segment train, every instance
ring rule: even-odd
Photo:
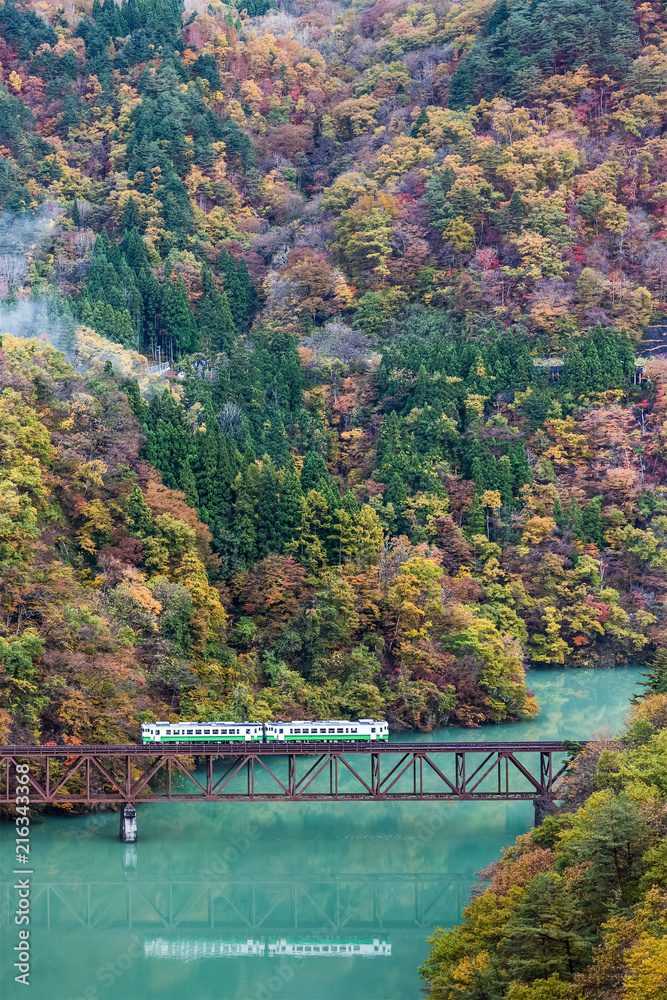
[[[315,743],[348,742],[353,743],[383,741],[388,741],[388,723],[384,720],[361,719],[357,721],[343,720],[298,720],[290,722],[275,721],[268,723],[259,723],[226,721],[198,722],[158,722],[141,725],[142,743],[228,743],[241,742],[272,743],[309,742]]]

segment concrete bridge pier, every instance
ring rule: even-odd
[[[541,826],[545,818],[556,810],[557,806],[553,799],[546,796],[542,796],[533,800],[535,821],[533,826]]]
[[[131,803],[123,803],[120,809],[120,828],[119,835],[121,843],[131,844],[137,842],[137,823],[135,806]]]

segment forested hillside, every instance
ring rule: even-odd
[[[616,741],[604,740],[589,744],[570,766],[564,786],[564,805],[541,826],[522,836],[482,873],[461,925],[449,931],[437,930],[430,940],[431,952],[420,973],[429,983],[427,997],[434,1000],[662,1000],[667,985],[665,896],[667,851],[666,799],[667,795],[667,698],[663,668],[651,674],[647,697],[633,708],[628,731]]]
[[[662,2],[592,1],[339,2],[250,0],[242,9],[204,0],[150,0],[5,3],[0,8],[0,741],[112,742],[138,738],[140,721],[183,717],[247,719],[384,716],[396,727],[472,726],[532,716],[539,709],[526,685],[525,666],[605,666],[667,658],[667,346],[667,68],[667,19]]]

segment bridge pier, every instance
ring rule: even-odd
[[[137,823],[135,806],[131,803],[123,803],[120,809],[120,828],[119,835],[121,843],[131,844],[137,842]]]
[[[546,796],[542,796],[533,800],[534,810],[534,815],[535,819],[534,826],[541,826],[545,818],[556,810],[557,806],[554,800]]]

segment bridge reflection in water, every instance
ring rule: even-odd
[[[127,929],[151,934],[150,939],[178,937],[193,941],[214,934],[224,940],[245,941],[258,938],[274,943],[276,938],[328,938],[387,939],[387,928],[431,932],[435,924],[456,923],[470,896],[470,874],[411,874],[357,873],[313,880],[312,876],[268,879],[242,877],[217,880],[151,880],[131,875],[117,881],[100,879],[83,882],[61,879],[45,882],[33,877],[31,921],[38,926],[63,930],[88,927],[104,931]],[[0,883],[3,914],[11,914],[14,895],[13,882]]]
[[[369,938],[325,939],[297,939],[283,938],[272,940],[257,940],[249,937],[246,941],[239,940],[187,939],[182,938],[166,939],[161,937],[144,940],[144,956],[148,958],[164,958],[186,962],[207,958],[247,957],[292,958],[347,958],[352,957],[373,958],[391,956],[391,944],[389,940],[378,936]]]

